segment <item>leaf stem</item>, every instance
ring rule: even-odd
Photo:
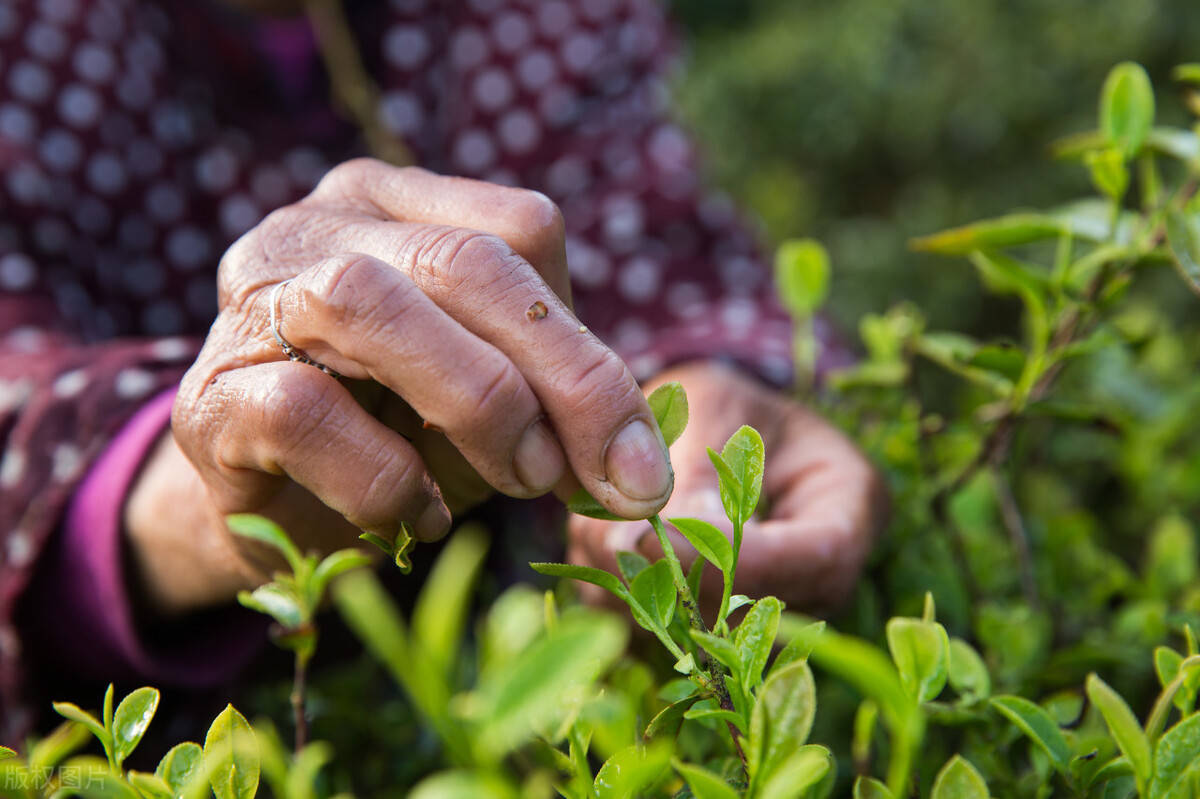
[[[688,614],[689,622],[692,627],[703,632],[709,632],[700,614],[696,600],[689,587],[679,559],[670,541],[664,525],[659,515],[656,514],[648,518],[657,536],[665,557],[670,565],[674,582],[682,603]]]
[[[307,743],[308,734],[306,712],[307,676],[307,667],[308,657],[303,653],[297,650],[295,660],[293,686],[290,696],[290,703],[292,708],[295,732],[294,743],[294,752],[298,755]]]

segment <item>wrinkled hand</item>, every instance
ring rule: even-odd
[[[199,356],[184,379],[172,415],[173,438],[159,448],[136,485],[125,515],[137,562],[154,603],[175,609],[227,598],[270,566],[258,545],[228,535],[223,514],[256,511],[280,521],[304,549],[328,550],[353,543],[361,529],[393,539],[402,521],[413,525],[418,539],[433,540],[447,532],[450,507],[465,508],[495,490],[516,497],[534,497],[559,486],[580,483],[613,512],[631,517],[657,511],[671,490],[672,477],[662,441],[641,391],[621,359],[581,325],[570,308],[562,220],[557,208],[541,194],[361,160],[335,168],[305,200],[274,212],[230,248],[218,269],[219,313]],[[343,375],[344,381],[284,357],[268,323],[274,288],[289,279],[278,295],[279,328],[290,344]],[[204,511],[183,520],[190,506]]]
[[[653,383],[680,380],[689,398],[690,420],[687,429],[670,451],[676,474],[675,490],[662,513],[663,518],[694,517],[713,523],[731,536],[733,531],[722,509],[714,471],[705,448],[720,449],[729,436],[744,423],[756,427],[763,437],[766,453],[764,481],[765,515],[746,524],[734,591],[752,596],[775,595],[797,609],[820,609],[837,603],[850,593],[872,542],[886,515],[887,499],[880,477],[859,450],[842,434],[813,412],[728,367],[696,362],[665,372]],[[570,561],[616,571],[615,553],[620,550],[637,550],[651,558],[661,555],[656,538],[646,522],[607,522],[573,515],[570,521]],[[708,565],[702,586],[702,603],[712,614],[720,600],[720,575]],[[672,540],[686,567],[696,555],[685,539],[672,530]]]

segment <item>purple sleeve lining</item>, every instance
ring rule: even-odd
[[[130,675],[167,684],[202,686],[227,680],[260,649],[264,627],[258,618],[233,609],[216,624],[183,618],[178,624],[162,623],[160,632],[171,644],[157,646],[137,626],[128,589],[123,544],[123,503],[146,457],[168,424],[176,387],[153,397],[124,427],[92,467],[72,499],[58,540],[44,556],[49,558],[47,586],[57,594],[54,606],[46,608],[47,628],[58,630],[54,648],[65,663],[87,663],[88,671],[103,679]]]

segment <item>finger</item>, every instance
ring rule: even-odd
[[[490,485],[511,496],[532,497],[546,492],[560,480],[566,468],[565,456],[545,420],[542,406],[521,372],[506,355],[449,316],[398,269],[368,255],[345,255],[328,258],[292,280],[276,298],[274,289],[265,300],[278,299],[278,328],[287,340],[321,362],[348,376],[377,381],[403,398],[429,424],[441,431]]]
[[[360,529],[394,537],[402,521],[411,524],[417,537],[429,541],[446,533],[450,517],[417,452],[402,437],[368,415],[339,383],[311,366],[285,361],[246,367],[208,377],[189,374],[182,390],[185,401],[176,403],[172,421],[182,447],[204,476],[218,505],[227,512],[257,510],[286,484],[279,479],[287,476]],[[205,381],[196,393],[197,379]]]
[[[528,263],[500,238],[467,229],[373,221],[343,224],[323,244],[337,251],[367,253],[404,271],[419,289],[458,323],[508,356],[542,404],[580,482],[613,513],[630,518],[645,518],[661,508],[671,490],[673,478],[664,443],[643,395],[625,363],[582,324]]]
[[[340,165],[330,172],[312,194],[313,201],[350,206],[381,219],[474,229],[500,237],[539,272],[545,282],[566,304],[572,303],[567,268],[563,219],[558,207],[543,193],[459,177],[444,176],[416,167],[395,167],[374,159],[356,159]]]

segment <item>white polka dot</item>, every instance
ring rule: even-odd
[[[662,269],[660,265],[652,259],[640,256],[627,261],[618,273],[618,287],[624,297],[634,303],[644,303],[649,301],[657,295],[661,281]]]
[[[577,192],[583,189],[588,185],[590,176],[586,163],[576,155],[568,155],[553,162],[547,171],[545,179],[547,188],[552,195],[563,196]]]
[[[389,30],[384,39],[383,47],[385,57],[389,63],[402,69],[413,69],[422,64],[429,54],[431,48],[427,35],[421,28],[414,25],[396,26]]]
[[[228,148],[218,147],[209,150],[198,159],[195,166],[196,178],[201,187],[214,194],[226,191],[233,185],[237,178],[239,167],[237,158]]]
[[[652,353],[643,353],[630,359],[628,364],[631,372],[636,380],[640,381],[649,379],[662,371],[664,364],[662,359],[659,355]]]
[[[101,110],[101,102],[95,91],[88,87],[78,84],[70,84],[60,93],[58,101],[58,112],[60,117],[73,127],[84,128],[94,125],[98,120]]]
[[[496,157],[496,149],[490,137],[484,131],[477,129],[472,129],[464,132],[458,137],[454,147],[454,158],[461,167],[471,171],[482,171],[491,165]]]
[[[176,335],[181,332],[184,324],[185,318],[180,308],[174,301],[167,299],[160,299],[147,306],[141,314],[141,323],[146,333],[150,335]]]
[[[134,399],[145,395],[154,387],[155,381],[153,375],[144,370],[133,368],[126,368],[118,373],[115,382],[115,391],[118,396],[125,399]]]
[[[586,72],[593,64],[600,51],[600,45],[597,39],[593,35],[583,32],[572,34],[561,46],[561,56],[567,68],[578,74]]]
[[[21,144],[26,144],[33,140],[37,131],[37,124],[35,116],[25,106],[10,103],[0,106],[0,136]]]
[[[250,184],[251,190],[255,197],[264,207],[273,208],[285,204],[289,198],[290,182],[286,172],[281,168],[270,166],[263,166],[256,169],[251,178]]]
[[[52,479],[59,482],[66,482],[77,476],[83,464],[82,453],[78,446],[70,443],[61,443],[54,449],[51,459],[52,463],[51,474]],[[12,557],[10,540],[10,558]]]
[[[653,339],[653,334],[648,324],[641,319],[634,317],[626,317],[614,327],[613,343],[616,348],[628,352],[634,352],[642,350],[649,346]]]
[[[56,22],[63,23],[73,22],[77,18],[79,11],[79,5],[78,0],[39,0],[38,9],[41,15]]]
[[[94,38],[110,42],[119,40],[124,33],[124,22],[119,10],[114,4],[106,3],[92,3],[87,18],[86,25],[88,33]]]
[[[131,173],[143,178],[149,177],[159,172],[162,168],[164,159],[162,151],[152,140],[145,138],[136,138],[129,143],[126,149],[126,163]]]
[[[392,91],[385,94],[381,101],[380,113],[383,123],[389,130],[402,135],[411,135],[419,130],[424,120],[424,113],[418,100],[412,93],[404,91]]]
[[[114,76],[116,69],[116,60],[111,51],[93,42],[89,42],[80,46],[75,52],[73,59],[73,65],[77,74],[83,79],[96,84],[107,84]]]
[[[715,192],[705,196],[699,204],[698,209],[701,220],[709,230],[720,230],[728,226],[732,221],[734,216],[732,203],[726,194]]]
[[[121,273],[121,280],[126,289],[135,296],[142,297],[153,296],[160,292],[166,281],[166,268],[156,260],[142,257],[127,264]]]
[[[82,148],[78,139],[72,134],[62,129],[56,129],[47,133],[41,140],[39,144],[39,153],[42,160],[51,170],[61,173],[69,172],[78,166],[82,157]]]
[[[492,27],[492,34],[499,50],[508,53],[514,53],[527,46],[532,36],[530,25],[525,15],[518,12],[507,12],[497,18]]]
[[[159,71],[163,66],[165,59],[161,45],[154,39],[147,35],[140,35],[127,45],[123,53],[130,72],[151,73]]]
[[[8,290],[17,291],[25,290],[32,286],[36,278],[36,269],[32,260],[26,255],[19,253],[11,253],[0,257],[0,286]]]
[[[228,236],[233,237],[239,236],[251,228],[260,220],[262,213],[260,209],[250,198],[243,194],[236,194],[223,201],[220,208],[220,218],[222,228]]]
[[[554,0],[540,5],[537,12],[537,23],[541,32],[549,38],[556,38],[568,29],[573,22],[574,15],[570,6],[561,0]]]
[[[18,202],[28,206],[38,205],[49,196],[49,184],[44,174],[35,165],[27,163],[21,163],[5,172],[5,182],[12,198]]]
[[[486,38],[483,33],[476,28],[466,27],[454,34],[450,47],[451,61],[457,67],[465,71],[476,67],[489,57],[489,49]]]
[[[145,75],[138,73],[127,73],[118,80],[116,90],[117,96],[121,103],[132,110],[143,110],[148,107],[153,98],[153,85]]]
[[[516,187],[519,182],[519,176],[511,170],[506,168],[498,168],[487,173],[483,178],[487,182],[495,184]]]
[[[726,288],[731,291],[747,292],[755,289],[762,283],[763,273],[756,261],[748,257],[740,255],[723,259],[718,268],[721,279]]]
[[[519,80],[524,87],[531,91],[538,91],[555,79],[557,70],[553,57],[544,50],[532,50],[522,57],[517,65],[516,72]]]
[[[157,222],[166,224],[178,220],[184,213],[186,209],[186,201],[181,191],[174,185],[167,183],[157,183],[147,191],[145,201],[145,209],[148,215]]]
[[[657,163],[659,167],[668,170],[681,170],[685,168],[691,151],[687,140],[683,133],[676,127],[672,125],[661,125],[652,135],[649,141],[648,148],[651,158]]]
[[[576,237],[568,236],[566,240],[566,248],[569,273],[573,281],[582,287],[593,289],[603,286],[608,280],[611,274],[611,263],[607,254]]]
[[[720,322],[732,333],[743,333],[752,326],[758,315],[758,306],[753,300],[742,298],[728,300],[724,303],[720,313]]]
[[[171,232],[166,240],[166,249],[168,257],[172,263],[181,268],[189,271],[204,266],[210,257],[210,244],[207,236],[197,228],[189,226],[177,229]]]
[[[33,560],[34,549],[30,535],[25,529],[18,529],[9,535],[5,545],[6,549],[6,559],[9,565],[20,568],[28,565]]]
[[[472,91],[476,103],[485,110],[494,111],[508,104],[513,98],[513,88],[511,80],[505,72],[498,68],[491,68],[479,74],[474,81]]]
[[[97,153],[87,164],[87,179],[93,189],[102,194],[110,195],[119,193],[126,187],[128,180],[126,171],[121,161],[114,154],[107,152]]]
[[[289,151],[284,158],[284,163],[293,182],[306,189],[316,185],[329,168],[329,164],[317,149],[305,147]]]
[[[31,103],[40,103],[47,99],[52,89],[53,81],[50,73],[44,66],[28,61],[19,61],[11,68],[8,78],[8,84],[10,89],[16,97]]]
[[[139,214],[125,214],[122,218],[118,231],[118,238],[122,246],[129,250],[138,251],[148,250],[155,242],[157,235],[155,228],[145,217]]]
[[[3,462],[0,462],[0,486],[8,488],[14,486],[23,478],[26,468],[26,456],[23,450],[13,448],[6,450]]]
[[[86,196],[80,199],[73,212],[72,216],[77,226],[85,233],[91,235],[96,235],[107,231],[112,224],[113,215],[108,206],[97,198],[92,196]]]
[[[52,389],[54,396],[64,399],[75,397],[85,388],[89,381],[85,369],[75,369],[62,374],[54,382]]]
[[[24,406],[33,392],[33,381],[26,378],[17,380],[0,380],[0,414],[7,414]]]
[[[644,222],[642,206],[635,198],[628,196],[614,196],[604,204],[604,234],[610,244],[625,249],[641,236]]]
[[[59,28],[38,21],[38,23],[31,24],[26,34],[25,41],[27,49],[36,56],[45,61],[54,61],[60,58],[66,50],[67,42],[66,37]]]
[[[186,108],[175,102],[168,102],[155,108],[152,115],[151,124],[155,137],[165,145],[171,148],[181,148],[190,144],[194,138],[194,129],[192,119]]]
[[[791,381],[793,369],[792,361],[785,356],[773,355],[767,355],[759,359],[759,366],[768,380],[780,384],[785,384]]]
[[[192,349],[186,340],[179,338],[167,338],[153,343],[151,350],[154,357],[166,361],[176,361],[190,356]]]
[[[40,352],[46,348],[46,334],[39,328],[28,326],[21,326],[10,332],[4,339],[5,347],[14,352],[29,353]]]
[[[499,138],[504,147],[511,152],[521,154],[529,152],[539,143],[541,135],[539,124],[533,114],[524,109],[517,109],[506,114],[500,121],[498,127]]]
[[[17,16],[15,6],[6,3],[0,6],[0,38],[7,38],[15,31],[17,23]]]
[[[706,295],[704,289],[701,285],[690,282],[679,282],[671,285],[666,292],[666,301],[669,309],[676,315],[685,319],[691,319],[706,313]]]

